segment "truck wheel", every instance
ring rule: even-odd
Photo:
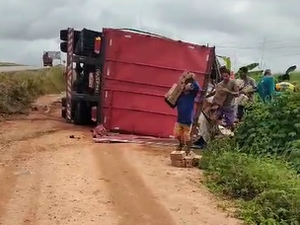
[[[61,117],[66,119],[66,108],[67,102],[66,97],[62,97],[64,98],[61,98],[61,106],[62,104],[61,113]]]
[[[90,124],[91,120],[91,115],[90,110],[91,112],[89,105],[85,102],[77,102],[76,107],[76,109],[74,113],[74,124],[77,125],[86,125]]]
[[[61,110],[61,117],[65,119],[66,119],[66,109],[64,108],[62,109]]]
[[[67,101],[66,97],[62,97],[64,98],[61,98],[61,101],[62,107],[66,107],[67,105]]]

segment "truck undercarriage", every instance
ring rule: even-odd
[[[71,29],[60,31],[60,39],[67,41],[61,43],[61,50],[69,55],[67,57],[67,96],[61,100],[63,106],[62,115],[68,121],[78,125],[87,125],[97,122],[92,120],[92,109],[98,108],[99,103],[101,72],[103,64],[101,58],[101,53],[96,54],[94,51],[94,46],[95,38],[102,37],[102,33],[84,29],[81,31],[75,31]],[[68,40],[70,43],[70,36],[73,41],[72,46],[68,45]],[[72,73],[73,81],[68,74]],[[74,72],[76,76],[73,77]]]

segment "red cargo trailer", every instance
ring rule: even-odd
[[[102,61],[101,68],[100,94],[98,108],[98,124],[101,123],[109,130],[120,131],[135,134],[149,135],[159,137],[169,137],[173,132],[173,127],[176,120],[176,110],[171,108],[165,103],[164,98],[165,94],[172,85],[176,82],[183,71],[188,70],[195,73],[198,81],[205,90],[206,88],[215,58],[215,51],[214,47],[210,47],[188,43],[150,34],[139,33],[126,30],[114,29],[103,29],[101,36],[102,43],[100,52]]]

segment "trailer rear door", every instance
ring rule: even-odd
[[[188,70],[194,72],[200,85],[204,85],[209,76],[214,58],[214,48],[186,43],[169,39],[114,29],[104,29],[105,45],[105,60],[103,74],[103,109],[102,113],[104,126],[110,130],[118,130],[134,134],[149,135],[159,137],[168,137],[173,134],[173,127],[176,120],[176,109],[171,109],[164,101],[164,95],[173,84],[176,83],[183,71]]]

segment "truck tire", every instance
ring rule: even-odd
[[[61,42],[60,44],[60,48],[62,52],[67,53],[67,46],[68,30],[66,29],[64,30],[60,30],[60,39],[66,42]],[[79,39],[79,38],[81,31],[74,30],[74,40],[73,51],[75,51],[76,45]]]
[[[60,48],[62,52],[67,53],[67,45],[68,47],[67,42],[61,42],[60,44]]]
[[[66,97],[62,97],[64,98],[61,98],[61,102],[62,106],[61,111],[61,117],[66,119],[66,108],[67,102]]]
[[[61,109],[61,117],[65,119],[66,119],[66,109]]]
[[[61,98],[61,101],[62,107],[66,107],[67,103],[67,101],[66,97],[62,97],[64,98]]]
[[[93,30],[83,29],[80,34],[75,50],[75,54],[81,55],[84,56],[91,56],[94,52],[94,48],[95,38],[97,37],[101,37],[103,33],[94,31]]]
[[[66,29],[62,30],[60,30],[60,39],[63,41],[67,41],[68,37],[68,30]],[[76,42],[78,41],[79,37],[81,31],[75,30],[74,31],[74,38]]]
[[[91,120],[91,112],[90,114],[91,109],[90,108],[86,102],[78,102],[77,101],[76,106],[74,113],[74,117],[73,120],[75,125],[86,125],[90,124]]]

